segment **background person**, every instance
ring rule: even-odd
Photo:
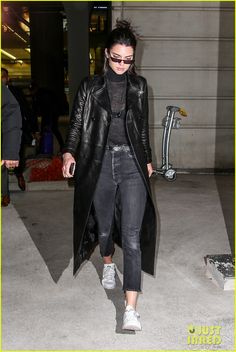
[[[27,146],[31,146],[33,139],[39,140],[37,117],[33,112],[28,103],[21,89],[18,87],[12,85],[9,78],[8,70],[4,68],[1,68],[1,75],[2,83],[9,89],[16,99],[19,104],[22,118],[22,132],[21,145],[19,155],[19,166],[14,169],[14,172],[17,178],[19,188],[23,191],[25,191],[25,182],[24,178],[23,173],[25,169],[26,155],[26,150]]]
[[[15,98],[6,86],[2,84],[2,90],[1,111],[2,115],[1,122],[1,154],[1,182],[2,202],[2,206],[7,206],[10,202],[10,198],[8,178],[8,169],[17,167],[19,164],[19,153],[21,141],[21,133],[22,119],[19,105]]]

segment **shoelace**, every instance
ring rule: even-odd
[[[115,272],[116,271],[112,268],[114,267],[108,266],[104,268],[103,278],[105,278],[109,280],[113,280]]]
[[[140,317],[139,313],[134,310],[126,310],[127,317],[128,316],[130,317],[128,318],[135,316],[136,318],[140,318]]]

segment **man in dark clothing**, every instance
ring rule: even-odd
[[[38,130],[37,116],[33,114],[25,97],[20,89],[10,84],[8,72],[5,68],[1,68],[1,75],[2,83],[6,85],[8,89],[9,89],[16,99],[20,106],[21,113],[22,119],[22,135],[20,152],[19,157],[20,155],[19,167],[15,168],[14,172],[17,178],[19,187],[23,192],[25,189],[25,182],[23,174],[25,167],[25,152],[26,146],[31,145],[33,139],[36,135]]]
[[[1,139],[2,144],[1,149],[2,154],[1,157],[1,165],[2,177],[1,181],[2,195],[2,206],[7,206],[10,202],[10,197],[8,183],[8,169],[16,167],[19,165],[19,153],[21,141],[21,135],[22,119],[19,105],[15,98],[6,86],[2,84],[2,91],[1,110],[2,114],[1,125]]]

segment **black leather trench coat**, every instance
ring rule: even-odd
[[[93,205],[93,197],[96,185],[100,172],[106,144],[111,117],[111,110],[106,81],[106,75],[102,75],[91,78],[85,78],[80,85],[74,101],[64,152],[69,152],[76,158],[74,204],[74,275],[83,261],[89,258],[96,245],[98,244],[98,240],[96,216]],[[148,194],[141,232],[140,239],[142,258],[142,270],[150,274],[154,275],[154,267],[156,240],[156,215],[152,198],[147,168],[147,163],[151,163],[151,150],[149,144],[148,121],[148,97],[146,80],[143,77],[127,73],[126,123],[127,132],[138,166],[143,178]],[[120,224],[120,209],[119,197],[117,197],[115,210],[115,214],[113,234],[114,241],[121,247]]]

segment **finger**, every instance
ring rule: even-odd
[[[16,162],[11,162],[9,168],[14,168],[18,165],[17,164]]]
[[[67,167],[66,172],[67,178],[71,178],[73,176],[71,175],[69,169],[70,171],[70,167],[71,166]]]
[[[72,177],[69,172],[69,167],[65,165],[62,170],[63,174],[63,175],[65,178],[69,178]]]
[[[70,176],[68,177],[72,177],[71,173],[70,172],[70,168],[73,162],[73,160],[69,160],[66,164],[66,173]]]
[[[62,169],[63,177],[67,178],[65,177],[67,177],[66,168],[64,166]]]
[[[67,173],[63,175],[65,176],[63,177],[67,178],[71,178],[72,176],[68,173]]]
[[[6,163],[9,167],[15,166],[17,162],[18,161],[12,160],[7,160]]]
[[[70,158],[67,159],[69,160],[65,159],[64,159],[62,168],[63,176],[67,178],[72,178],[73,176],[72,174],[71,176],[70,170],[71,164],[76,162],[75,161],[74,159],[70,157]]]

